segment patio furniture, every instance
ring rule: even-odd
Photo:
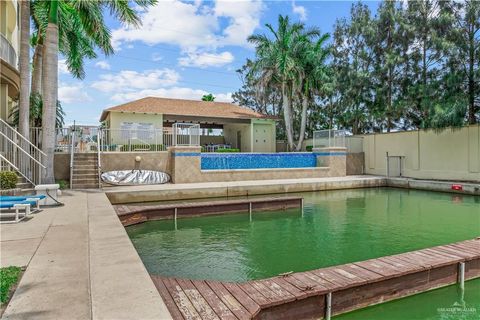
[[[13,215],[15,220],[10,220],[4,221],[0,220],[0,224],[3,223],[16,223],[22,220],[31,214],[31,205],[36,203],[33,201],[22,201],[18,202],[10,201],[0,201],[0,217],[5,217],[5,216],[9,217]],[[21,213],[24,215],[20,218]],[[19,211],[23,209],[23,213]],[[10,211],[14,210],[14,212]]]

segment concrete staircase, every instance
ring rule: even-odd
[[[73,171],[71,185],[72,183],[72,189],[99,189],[98,168],[98,161],[96,153],[75,153],[73,161]]]

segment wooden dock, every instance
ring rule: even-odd
[[[200,202],[187,202],[168,204],[142,205],[113,205],[120,220],[124,226],[127,226],[153,220],[174,219],[179,218],[222,214],[231,213],[279,210],[283,210],[303,207],[303,197],[268,197],[244,199],[208,201]]]
[[[466,280],[480,277],[480,238],[369,260],[336,266],[241,283],[171,278],[152,275],[153,280],[174,319],[320,319],[379,303],[453,284],[462,279]]]

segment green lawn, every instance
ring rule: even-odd
[[[21,267],[11,266],[9,267],[0,268],[0,304],[5,304],[8,300],[11,287],[13,286],[18,282],[20,274],[22,270]]]

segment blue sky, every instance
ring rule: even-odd
[[[194,1],[160,0],[156,6],[140,12],[143,24],[138,30],[121,25],[113,19],[107,16],[107,23],[112,32],[113,43],[116,50],[115,55],[107,57],[99,55],[98,59],[86,61],[86,78],[81,81],[72,78],[66,69],[63,60],[59,57],[59,98],[66,113],[66,125],[72,124],[75,119],[77,124],[98,124],[98,120],[103,109],[147,96],[155,96],[176,98],[199,99],[205,93],[212,93],[217,97],[216,101],[231,101],[230,97],[242,84],[235,70],[243,65],[246,59],[254,57],[254,49],[245,40],[251,33],[265,33],[265,24],[270,23],[275,25],[279,14],[288,15],[295,21],[302,21],[311,26],[317,26],[324,32],[331,32],[336,19],[349,16],[352,1],[262,1],[258,0],[226,1]],[[374,10],[378,5],[378,1],[365,2]]]

